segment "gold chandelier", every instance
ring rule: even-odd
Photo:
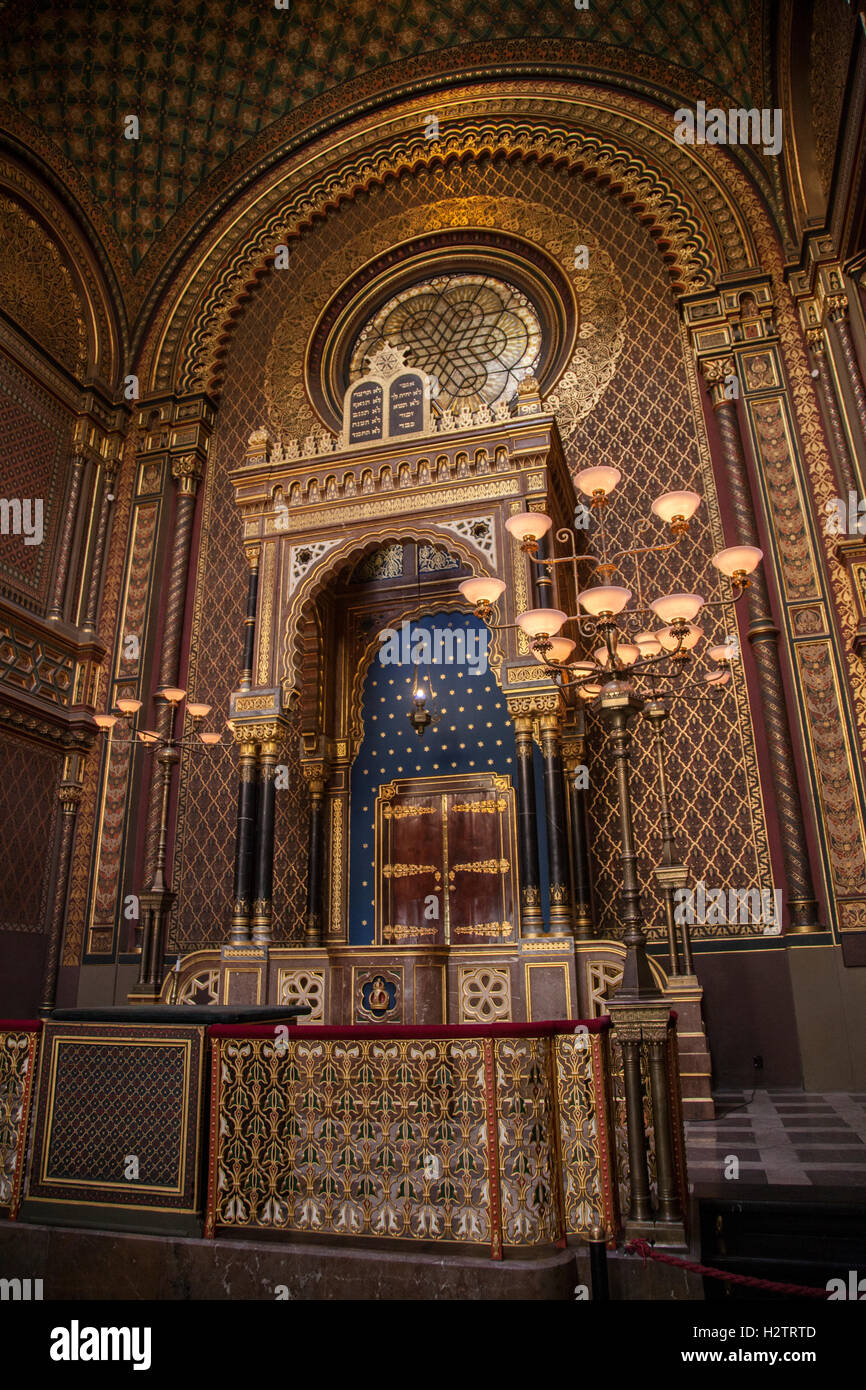
[[[463,581],[458,588],[474,607],[475,615],[496,630],[516,625],[528,636],[532,653],[558,677],[559,683],[573,682],[582,699],[591,701],[615,684],[646,677],[654,683],[660,675],[675,679],[679,686],[704,634],[696,619],[711,608],[728,607],[742,597],[763,554],[756,546],[733,546],[712,556],[712,565],[731,581],[732,594],[709,604],[697,593],[669,593],[644,602],[640,556],[673,551],[689,533],[689,524],[703,499],[688,489],[664,493],[651,504],[651,512],[669,529],[672,540],[611,552],[604,515],[623,476],[618,468],[595,465],[575,473],[573,481],[599,519],[600,556],[577,553],[573,528],[561,528],[555,539],[569,548],[566,555],[538,558],[540,541],[552,529],[552,518],[540,512],[522,512],[506,519],[505,526],[538,568],[550,572],[556,564],[572,564],[579,611],[571,615],[552,607],[530,609],[519,614],[514,625],[495,625],[493,608],[507,587],[502,580],[479,576]],[[702,677],[708,686],[721,686],[731,679],[729,665],[736,652],[732,643],[711,646],[706,653],[712,664]],[[563,626],[574,621],[591,646],[590,656],[573,658],[576,640],[559,635]],[[627,558],[635,561],[635,590],[612,582]],[[591,576],[603,582],[581,588],[578,566],[593,565]],[[661,626],[648,626],[655,619]]]

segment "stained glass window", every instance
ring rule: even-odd
[[[526,296],[506,283],[484,275],[457,274],[431,279],[407,288],[387,302],[361,332],[353,350],[350,367],[352,381],[365,375],[365,360],[386,342],[411,348],[411,364],[428,373],[438,381],[438,402],[445,408],[457,410],[510,399],[516,391],[518,381],[535,367],[541,349],[541,331],[536,311]]]

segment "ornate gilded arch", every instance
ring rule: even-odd
[[[294,593],[281,638],[280,684],[285,703],[296,684],[301,629],[316,599],[340,571],[355,567],[368,555],[384,544],[406,540],[425,541],[440,545],[457,555],[473,572],[488,576],[493,572],[483,552],[470,545],[455,532],[431,519],[421,522],[407,519],[396,528],[392,519],[366,532],[363,541],[356,535],[348,538],[327,552],[315,567],[310,569]],[[494,632],[491,647],[490,664],[498,667],[503,658],[501,643]],[[465,604],[466,611],[470,611],[471,605]]]
[[[0,241],[0,281],[9,292],[19,286],[21,303],[26,306],[29,294],[38,294],[38,275],[53,272],[58,304],[69,303],[68,323],[58,322],[53,336],[49,321],[43,325],[38,303],[33,306],[37,319],[22,322],[11,308],[9,314],[79,381],[95,378],[110,390],[118,385],[125,371],[125,328],[119,309],[120,299],[103,260],[94,249],[92,235],[51,185],[0,148],[0,209],[11,221]],[[29,229],[33,243],[33,259],[24,258]],[[29,277],[32,285],[22,284],[22,277]]]
[[[543,162],[595,180],[624,201],[655,236],[676,290],[701,288],[726,273],[758,264],[752,228],[741,212],[730,180],[755,187],[765,210],[773,206],[769,181],[746,174],[733,154],[718,147],[688,147],[674,142],[672,116],[635,98],[581,84],[535,83],[531,97],[513,82],[493,95],[479,85],[438,100],[439,141],[424,140],[424,115],[431,101],[416,99],[345,128],[341,139],[320,140],[305,160],[271,167],[248,194],[243,206],[223,215],[185,273],[180,294],[166,296],[160,321],[154,318],[142,350],[142,373],[155,389],[219,388],[233,323],[258,281],[270,273],[275,245],[295,238],[340,205],[379,184],[451,162],[488,158]]]

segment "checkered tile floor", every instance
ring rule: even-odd
[[[806,1094],[798,1091],[758,1090],[753,1092],[731,1091],[715,1093],[716,1120],[703,1122],[687,1121],[686,1136],[690,1184],[724,1182],[726,1163],[731,1155],[739,1159],[739,1178],[743,1183],[778,1185],[812,1185],[826,1187],[866,1186],[866,1093]]]

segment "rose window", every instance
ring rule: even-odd
[[[541,349],[541,332],[538,317],[529,299],[514,287],[487,276],[462,274],[436,278],[410,287],[388,301],[361,332],[351,355],[350,374],[353,381],[365,375],[365,361],[386,343],[411,348],[410,363],[437,379],[439,405],[448,409],[472,408],[512,398],[520,379],[534,369]]]

